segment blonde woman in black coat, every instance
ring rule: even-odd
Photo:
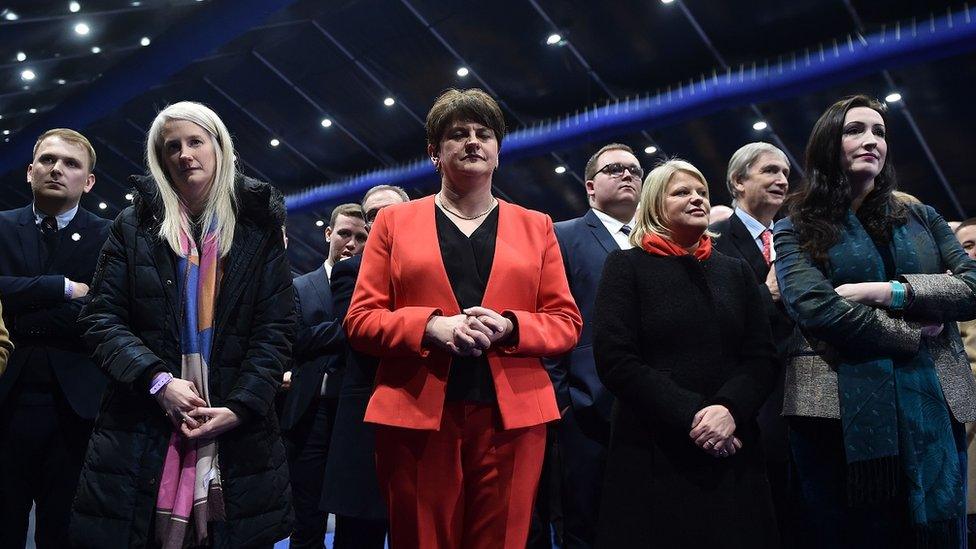
[[[774,381],[775,352],[768,320],[751,271],[744,261],[714,252],[707,228],[710,208],[706,180],[692,164],[673,159],[652,170],[644,183],[630,250],[613,252],[608,256],[595,303],[594,352],[599,377],[616,398],[598,538],[598,547],[772,547],[779,545],[769,489],[765,476],[756,416]]]
[[[285,455],[272,402],[291,352],[293,289],[281,232],[284,216],[283,197],[271,186],[239,175],[235,170],[233,144],[225,126],[211,109],[196,103],[182,102],[167,107],[157,115],[146,142],[151,176],[131,179],[138,193],[134,204],[117,217],[99,260],[89,302],[79,320],[87,328],[85,339],[110,381],[89,445],[73,509],[71,532],[76,547],[269,547],[288,536],[293,521]]]

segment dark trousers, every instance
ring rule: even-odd
[[[606,463],[609,426],[594,418],[582,417],[571,407],[556,426],[559,440],[561,481],[561,499],[563,518],[563,549],[584,549],[593,547],[595,543],[604,474]]]
[[[24,548],[32,504],[36,505],[35,543],[38,549],[61,549],[69,546],[68,526],[72,504],[93,423],[77,417],[56,386],[27,389],[15,386],[0,409],[0,548]]]
[[[319,508],[332,429],[337,403],[337,399],[317,398],[312,404],[295,426],[282,435],[288,457],[289,471],[296,521],[289,545],[293,548],[323,548],[327,525],[328,514]]]
[[[384,549],[388,527],[387,520],[374,520],[336,515],[334,544],[332,549]]]
[[[526,549],[552,549],[554,540],[561,547],[563,527],[561,505],[561,469],[559,465],[559,447],[556,428],[555,424],[548,424],[547,429],[547,441],[546,452],[532,516]]]
[[[856,507],[847,504],[847,468],[843,446],[840,420],[833,419],[791,417],[789,421],[791,447],[794,461],[800,506],[798,513],[799,531],[795,537],[797,547],[851,549],[871,547],[899,548],[914,547],[915,537],[909,525],[910,521],[905,500],[897,497],[888,502]]]

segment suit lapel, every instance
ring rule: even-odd
[[[40,274],[42,270],[39,251],[40,241],[40,232],[34,220],[33,205],[31,204],[21,209],[18,219],[18,223],[20,227],[19,234],[23,255],[31,272]]]
[[[617,242],[609,232],[606,227],[591,208],[584,216],[585,221],[589,227],[593,235],[608,254],[613,251],[619,249]]]
[[[754,271],[759,280],[764,280],[768,274],[769,268],[762,254],[748,230],[738,215],[733,214],[730,219],[730,226],[734,244],[738,248],[742,258],[746,260]]]
[[[70,260],[75,251],[81,246],[87,243],[86,239],[90,236],[89,231],[90,218],[94,215],[79,207],[75,215],[66,227],[58,232],[57,256],[51,263],[55,272],[68,272],[66,266],[70,264]]]
[[[436,225],[434,195],[424,199],[427,203],[418,205],[418,210],[416,220],[417,238],[413,243],[435,243],[431,245],[423,245],[424,253],[433,254],[434,258],[429,258],[436,267],[432,273],[428,285],[431,292],[436,292],[433,303],[451,306],[442,310],[445,317],[460,313],[460,306],[455,296],[443,262]],[[495,262],[498,258],[498,242],[496,242]],[[499,232],[501,225],[501,219],[502,210],[499,210]],[[492,274],[495,270],[495,265],[493,261]],[[499,209],[503,202],[499,199]]]
[[[325,318],[333,318],[333,307],[331,291],[328,278],[326,274],[325,266],[322,265],[310,275],[311,287],[315,293],[316,300],[322,304],[322,308]]]

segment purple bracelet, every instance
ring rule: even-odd
[[[149,394],[154,396],[165,386],[174,379],[173,375],[167,372],[161,372],[155,376],[152,386],[149,391]]]

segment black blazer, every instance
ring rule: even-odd
[[[58,252],[46,270],[42,267],[40,253],[40,231],[36,225],[32,204],[18,209],[0,212],[0,296],[3,300],[3,316],[15,348],[9,358],[7,370],[0,378],[0,406],[4,401],[23,370],[47,363],[72,409],[82,418],[93,419],[97,413],[100,399],[108,381],[99,368],[91,361],[81,336],[83,332],[78,323],[78,316],[89,297],[70,300],[64,300],[64,278],[91,285],[100,251],[108,236],[110,221],[101,218],[80,207],[71,222],[58,233]]]
[[[571,292],[583,318],[583,328],[576,347],[569,353],[557,358],[544,360],[552,380],[560,409],[571,406],[578,421],[584,421],[608,438],[613,398],[600,381],[594,362],[592,347],[592,319],[595,297],[606,257],[612,251],[619,250],[619,246],[591,208],[581,217],[556,223],[554,228],[563,259]]]
[[[363,422],[364,416],[373,388],[379,359],[348,349],[343,355],[341,369],[343,373],[338,406],[329,452],[322,493],[321,510],[344,516],[372,520],[385,520],[387,516],[385,503],[381,495],[375,467],[375,437],[373,425]],[[363,258],[359,255],[336,264],[332,272],[331,287],[337,321],[341,323],[344,319],[349,306]]]
[[[295,426],[319,393],[324,375],[329,375],[326,385],[326,397],[337,398],[341,382],[336,369],[338,364],[337,355],[345,343],[345,335],[334,315],[332,294],[324,266],[294,279],[295,301],[298,320],[298,329],[293,352],[292,380],[290,389],[286,394],[281,415],[281,426],[284,431]]]

